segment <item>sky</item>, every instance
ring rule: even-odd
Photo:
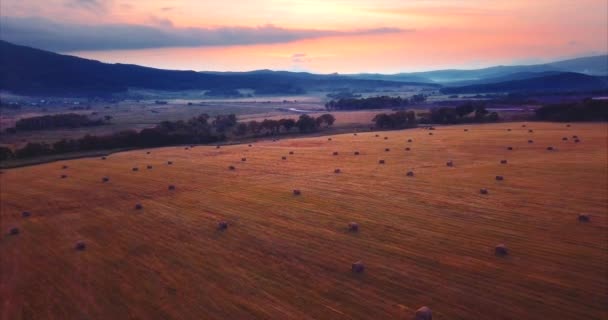
[[[11,42],[108,62],[129,63],[169,69],[205,71],[242,71],[264,69],[329,73],[348,73],[369,72],[392,73],[451,68],[477,68],[495,65],[532,64],[582,56],[605,54],[608,50],[608,0],[517,0],[501,1],[477,0],[212,0],[1,0],[0,5],[0,38]]]

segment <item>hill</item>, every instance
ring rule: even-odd
[[[577,73],[559,73],[545,76],[519,80],[515,80],[502,82],[463,86],[461,87],[446,87],[441,89],[442,93],[451,94],[474,93],[507,92],[569,92],[592,91],[608,91],[608,78],[591,76]]]
[[[36,95],[64,95],[69,96],[110,94],[125,91],[129,88],[141,88],[163,90],[189,90],[194,89],[209,90],[252,89],[263,94],[297,94],[313,89],[341,89],[345,87],[355,88],[400,87],[405,83],[375,80],[364,80],[332,75],[317,75],[306,73],[274,72],[270,71],[242,72],[233,72],[225,73],[163,70],[132,65],[102,63],[98,61],[79,58],[12,44],[5,41],[0,41],[0,88],[14,93]],[[429,86],[428,84],[408,83],[410,85]]]
[[[128,317],[146,319],[408,319],[423,304],[433,309],[433,319],[603,319],[608,313],[608,259],[606,195],[608,188],[606,123],[580,124],[531,123],[524,129],[520,123],[440,127],[432,132],[420,129],[338,135],[287,140],[220,147],[174,147],[112,154],[105,161],[95,157],[3,171],[0,175],[0,215],[3,234],[0,238],[0,293],[3,319],[112,319]],[[501,258],[493,253],[496,244],[505,243],[510,254]],[[365,265],[364,273],[351,273],[351,263],[361,260]],[[586,224],[577,220],[579,213],[588,213],[592,220]],[[347,226],[352,220],[360,225],[359,232],[349,232]],[[219,231],[218,221],[228,221],[228,230]],[[7,235],[10,227],[19,227],[19,235]],[[84,241],[85,250],[75,250],[76,241]],[[293,196],[292,189],[301,189],[301,196]],[[408,169],[416,172],[414,177],[405,176]],[[574,143],[571,136],[577,135],[582,142]],[[488,195],[480,195],[480,188],[487,188]],[[21,212],[30,211],[31,217],[23,218]]]

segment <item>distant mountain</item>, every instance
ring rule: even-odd
[[[141,88],[161,90],[213,90],[252,89],[261,94],[297,94],[314,89],[339,90],[346,88],[355,89],[364,89],[384,87],[400,87],[404,85],[427,86],[439,87],[435,85],[360,79],[336,75],[318,75],[307,73],[277,72],[265,70],[250,72],[204,72],[163,70],[133,65],[100,63],[102,62],[59,54],[0,41],[0,89],[20,94],[43,95],[98,95],[124,92],[129,88]]]
[[[389,75],[373,73],[362,73],[358,74],[352,74],[344,75],[349,77],[361,79],[375,80],[392,81],[407,82],[426,83],[435,83],[434,81],[424,77],[410,74],[404,73]]]
[[[513,80],[518,80],[537,77],[539,73],[547,73],[572,72],[598,76],[604,76],[608,75],[608,55],[602,55],[561,61],[544,64],[531,65],[497,66],[480,69],[464,70],[452,69],[421,72],[405,73],[401,73],[389,75],[351,75],[358,77],[379,79],[391,81],[401,81],[401,79],[417,79],[416,82],[440,83],[446,85],[464,85],[464,81],[480,83],[486,83]],[[503,79],[499,81],[496,79]]]
[[[567,72],[526,79],[509,81],[494,83],[480,84],[456,87],[446,87],[441,89],[441,92],[448,94],[479,93],[510,92],[569,92],[592,91],[608,91],[608,77],[589,76],[584,74]]]

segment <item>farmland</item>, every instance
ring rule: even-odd
[[[497,124],[438,127],[435,131],[419,129],[384,132],[365,132],[224,146],[174,147],[116,153],[103,160],[95,157],[6,170],[0,176],[0,290],[2,319],[410,319],[420,306],[430,306],[436,319],[605,319],[608,315],[608,210],[607,125],[603,123],[580,124],[542,123],[503,123]],[[510,254],[503,257],[493,254],[497,244],[506,244]],[[351,263],[362,260],[365,272],[351,273]],[[583,223],[576,219],[580,213],[590,214],[591,222]],[[358,222],[359,232],[348,232],[348,222]],[[86,250],[75,250],[76,241],[84,241]],[[216,226],[225,220],[229,227],[221,232]],[[8,235],[11,227],[19,227],[19,235]],[[22,218],[22,211],[32,212],[30,217]],[[293,196],[293,189],[301,190],[301,195]]]

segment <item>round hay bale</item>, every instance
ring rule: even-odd
[[[64,169],[68,169],[68,166],[67,165],[63,165],[62,168],[62,169],[66,170]]]
[[[217,144],[216,149],[220,149],[221,147],[222,146],[218,145]]]
[[[414,177],[414,172],[412,171],[408,171],[406,174],[406,176],[410,177]]]
[[[140,170],[136,167],[135,167],[131,169],[133,170],[132,171],[136,172],[136,171]]]
[[[550,146],[546,148],[547,149],[545,150],[552,151],[555,149],[551,146]]]
[[[507,160],[501,160],[500,163],[503,164],[507,164]]]
[[[355,155],[360,155],[360,152],[359,151],[355,151],[354,154]]]
[[[172,165],[174,163],[172,161],[168,161],[167,163],[168,165]]]
[[[429,130],[435,130],[436,128],[432,126],[427,129]]]
[[[508,251],[507,247],[504,244],[500,244],[495,247],[495,255],[500,256],[504,256],[508,255]]]
[[[587,214],[579,214],[578,217],[578,221],[581,222],[590,222],[590,218],[591,219],[589,215]]]
[[[390,148],[385,148],[385,152],[390,152]]]
[[[376,134],[375,137],[379,137],[379,134]]]
[[[104,156],[105,157],[101,157],[101,160],[106,160],[106,157]]]
[[[423,306],[416,311],[414,320],[432,320],[432,313],[431,309],[425,306]]]
[[[528,140],[528,143],[531,144],[533,143],[533,140]]]
[[[469,130],[468,129],[464,129],[464,132],[468,132]]]
[[[405,151],[410,151],[411,150],[408,146],[407,148],[406,146]]]
[[[431,132],[429,132],[428,135],[433,135],[433,133]]]
[[[485,195],[487,195],[489,193],[487,189],[485,188],[481,188],[480,190],[480,194]]]
[[[247,160],[244,156],[242,159],[241,157],[241,161],[244,162]]]
[[[151,152],[149,151],[145,153],[149,155]]]
[[[143,209],[143,205],[139,203],[137,203],[138,204],[135,204],[134,208],[136,209],[134,210],[139,210]]]
[[[296,196],[302,195],[301,194],[301,190],[297,189],[294,189],[293,191],[293,195]]]
[[[189,150],[189,147],[185,147],[184,150]]]
[[[357,232],[359,231],[359,227],[358,223],[354,222],[350,222],[348,225],[348,230],[352,232]]]
[[[354,133],[353,136],[357,136],[357,133]]]
[[[526,127],[526,124],[522,124],[522,127]]]
[[[507,130],[508,132],[512,131],[512,129],[508,128]]]
[[[384,137],[384,140],[388,140],[388,137]]]
[[[579,143],[581,141],[579,139],[575,139],[574,141],[575,143]]]
[[[252,147],[252,144],[249,144],[248,147]]]
[[[568,138],[567,137],[563,137],[562,140],[563,141],[568,141]]]
[[[22,217],[25,218],[32,216],[30,215],[32,214],[28,211],[23,211],[21,214]]]
[[[151,169],[154,167],[151,165],[147,165],[147,169]]]
[[[222,231],[227,229],[228,227],[228,223],[225,221],[220,221],[217,226],[219,230],[223,230]]]
[[[333,155],[336,156],[340,153],[337,152],[333,152]]]
[[[109,178],[107,177],[103,177],[102,180],[102,182],[107,183],[105,182],[109,182]]]
[[[338,168],[334,170],[334,173],[338,174],[341,173],[341,169],[338,169]]]
[[[379,160],[378,163],[381,164],[385,164],[385,160]]]
[[[9,230],[9,234],[12,235],[18,235],[20,232],[19,228],[15,227],[13,227]]]
[[[446,166],[451,167],[453,167],[453,161],[449,160],[451,161],[447,161],[446,164]]]
[[[230,167],[229,165],[229,170],[235,170],[236,168],[235,167],[231,165]]]
[[[532,133],[535,132],[531,129],[528,130],[529,133]]]
[[[86,243],[83,241],[77,241],[75,245],[75,249],[78,251],[82,251],[86,249]]]
[[[408,139],[407,141],[408,143],[412,143],[414,141],[412,139]]]
[[[169,185],[168,188],[169,191],[172,191],[176,189],[177,188],[173,185]]]
[[[59,177],[62,179],[68,178],[67,177],[67,175],[63,174]]]
[[[331,141],[332,141],[332,138],[329,138],[326,140]]]
[[[282,156],[282,160],[287,160],[287,157],[286,156]]]
[[[292,155],[295,153],[292,151],[290,151],[289,154]]]
[[[573,135],[572,138],[574,139],[578,139],[578,136],[577,135]]]
[[[365,268],[364,263],[363,265],[362,261],[358,261],[353,263],[351,268],[352,272],[356,273],[360,273],[364,272]]]
[[[571,125],[569,124],[567,124],[566,127],[571,127]]]
[[[502,176],[498,175],[494,178],[498,181],[503,181],[504,179],[504,177]]]
[[[514,148],[510,146],[506,148],[508,149],[506,150],[512,151],[513,149]]]

